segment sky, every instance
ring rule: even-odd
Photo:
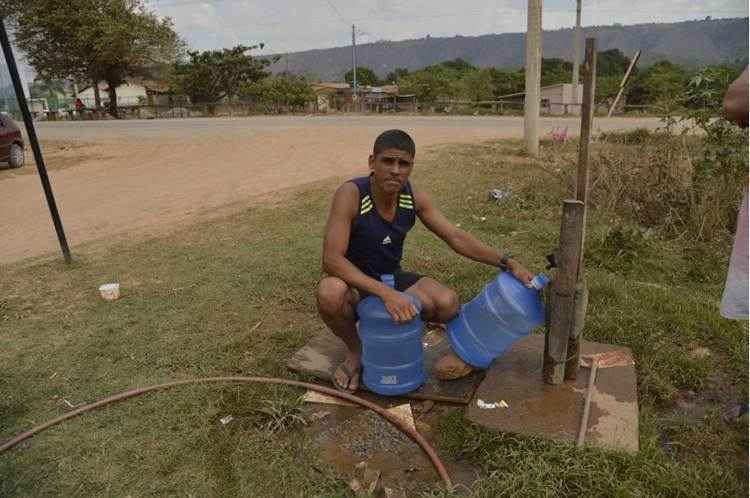
[[[347,45],[351,44],[351,25],[356,24],[358,44],[383,40],[395,40],[458,35],[473,36],[491,33],[523,32],[526,28],[526,0],[413,0],[144,0],[147,6],[159,15],[172,18],[176,30],[192,49],[207,49],[233,46],[237,44],[254,45],[262,41],[266,46],[260,54],[281,53]],[[708,16],[715,18],[748,17],[748,0],[582,0],[582,22],[583,26],[596,25],[651,23],[703,19]],[[572,27],[575,22],[575,0],[546,0],[543,11],[543,26],[545,30]]]

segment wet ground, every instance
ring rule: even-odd
[[[391,424],[375,413],[364,409],[331,405],[308,404],[307,409],[307,418],[318,419],[306,429],[312,440],[319,449],[322,458],[330,463],[338,474],[346,476],[352,486],[362,485],[366,491],[377,475],[377,488],[381,496],[400,497],[412,496],[440,484],[441,480],[430,461],[418,445]],[[463,410],[463,407],[435,404],[430,401],[410,401],[417,430],[434,446],[437,426],[441,417],[454,410]],[[440,455],[454,483],[469,486],[477,477],[476,471],[465,463],[452,461]],[[385,407],[397,406],[409,401],[401,399],[387,399],[366,394],[367,398]]]

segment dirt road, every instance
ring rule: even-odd
[[[490,117],[348,116],[312,117],[259,117],[243,119],[201,119],[39,123],[37,127],[60,211],[71,246],[115,234],[151,228],[186,220],[218,207],[284,188],[293,187],[324,178],[365,172],[367,156],[376,135],[384,129],[399,127],[411,133],[419,149],[443,143],[472,142],[496,138],[523,137],[523,119],[513,117]],[[0,169],[0,264],[58,251],[57,241],[30,153],[27,151],[27,165],[19,170]],[[657,119],[596,119],[595,129],[608,130],[658,126]],[[570,133],[575,135],[579,126],[576,118],[544,118],[541,127],[545,135],[555,127],[569,127]]]

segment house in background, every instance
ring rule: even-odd
[[[334,110],[341,110],[347,106],[351,106],[352,102],[352,90],[348,83],[342,82],[319,82],[311,85],[313,92],[316,96],[315,111],[325,113]]]
[[[358,87],[358,101],[355,105],[353,97],[353,91],[349,84],[344,82],[322,82],[312,84],[312,89],[317,98],[315,111],[324,113],[329,111],[352,110],[356,107],[362,111],[380,112],[385,110],[396,109],[399,95],[399,87],[395,85],[388,85],[379,87],[363,86]]]
[[[568,83],[557,84],[541,87],[540,92],[541,107],[539,111],[552,115],[580,115],[581,106],[583,94],[583,84],[578,84],[578,92],[575,101],[573,95],[573,85]],[[513,94],[500,96],[498,100],[518,100],[522,102],[525,97],[525,92],[519,92]]]
[[[117,103],[118,107],[135,107],[147,105],[152,106],[166,106],[170,105],[169,86],[167,82],[134,78],[117,87]],[[78,96],[83,102],[87,108],[93,108],[95,104],[94,90],[93,86],[85,87],[79,91]],[[106,105],[109,101],[109,88],[106,82],[99,82],[99,88],[102,105]]]

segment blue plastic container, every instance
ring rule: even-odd
[[[359,333],[362,343],[362,381],[371,391],[383,395],[400,395],[418,389],[425,381],[422,341],[423,322],[419,316],[407,324],[397,324],[388,312],[382,300],[376,296],[369,296],[361,301],[356,308],[359,318]],[[394,282],[392,275],[382,275],[381,280],[393,288]],[[418,299],[414,296],[406,293],[420,312],[422,307]]]
[[[486,368],[516,341],[544,323],[545,315],[541,291],[549,280],[545,274],[539,274],[532,280],[532,288],[527,287],[509,273],[503,272],[470,302],[462,306],[458,316],[448,323],[447,330],[449,339],[455,353],[467,363],[478,368]]]

